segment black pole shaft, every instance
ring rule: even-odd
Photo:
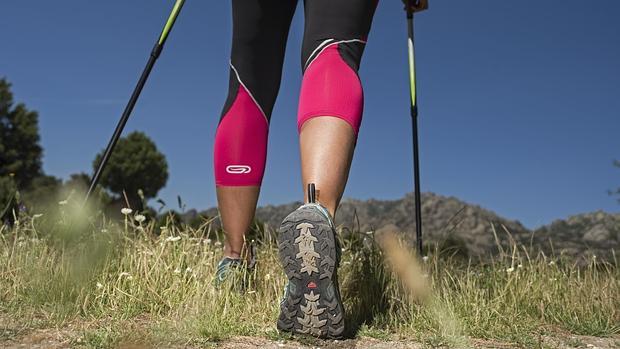
[[[410,87],[415,97],[410,99],[410,113],[412,122],[414,169],[414,191],[416,239],[417,250],[420,256],[422,254],[422,227],[421,202],[419,164],[419,149],[418,126],[418,117],[417,94],[416,92],[417,86],[415,79],[415,71],[413,73],[413,81],[410,81]],[[408,38],[410,41],[412,49],[415,41],[414,40],[413,12],[410,5],[407,11]],[[415,69],[415,65],[409,69]],[[409,53],[413,56],[413,51]]]
[[[115,146],[118,141],[139,97],[144,86],[158,57],[163,47],[157,44],[152,51],[149,59],[125,109],[117,125],[113,135],[109,142],[97,169],[91,181],[85,200],[86,203],[96,187],[103,171]]]
[[[85,199],[84,204],[86,204],[97,185],[104,169],[115,146],[119,139],[145,84],[154,66],[162,51],[169,34],[172,29],[186,0],[176,0],[175,5],[157,42],[151,52],[149,59],[125,109],[119,121],[112,137],[109,142],[102,158],[94,175],[91,180]]]

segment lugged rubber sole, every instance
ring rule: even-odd
[[[289,287],[280,305],[281,311],[277,324],[278,330],[295,333],[306,334],[321,338],[341,338],[345,329],[344,312],[338,288],[337,277],[337,250],[338,246],[333,232],[328,221],[315,207],[308,205],[293,212],[285,218],[280,228],[278,238],[279,257],[285,273],[289,281]]]

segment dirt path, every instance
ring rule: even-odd
[[[190,349],[199,348],[247,349],[259,348],[290,349],[335,349],[358,348],[383,349],[402,349],[409,348],[416,349],[430,347],[408,340],[395,338],[383,340],[367,337],[339,341],[335,340],[324,341],[311,338],[300,338],[296,340],[272,340],[260,337],[239,336],[216,342],[208,342],[201,345],[180,343],[172,344],[137,344],[123,343],[115,347],[122,349],[170,348],[175,349],[186,348]],[[9,318],[5,315],[0,314],[0,348],[15,349],[21,348],[46,349],[83,348],[87,347],[82,336],[84,328],[99,328],[101,324],[87,323],[83,322],[67,323],[61,328],[37,328],[36,323],[31,327],[16,324],[18,320]],[[604,338],[572,335],[567,333],[557,335],[553,337],[541,337],[539,347],[565,349],[620,349],[620,335]],[[473,348],[487,349],[496,348],[502,349],[523,348],[514,344],[490,340],[470,339],[469,342]],[[141,333],[148,321],[139,319],[135,319],[128,325],[127,330],[134,333]]]
[[[268,348],[281,349],[334,349],[357,348],[384,349],[402,349],[409,348],[416,349],[426,347],[420,344],[404,340],[380,340],[366,337],[352,340],[336,341],[326,341],[312,340],[311,343],[292,341],[275,341],[263,338],[251,337],[235,337],[224,341],[215,343],[208,343],[203,346],[198,346],[178,344],[172,346],[147,344],[121,344],[116,348],[123,349],[139,349],[167,347],[172,348],[198,348],[202,347],[211,348],[236,349]],[[15,336],[8,329],[4,328],[0,330],[0,348],[15,349],[27,348],[40,349],[59,349],[84,347],[71,330],[61,330],[55,329],[35,330],[29,333]],[[583,336],[571,336],[562,339],[554,338],[542,338],[546,348],[575,349],[579,348],[592,349],[611,349],[620,348],[620,336],[609,338],[602,338]],[[494,348],[520,348],[517,346],[496,341],[482,340],[471,340],[471,344],[475,348],[489,349]]]

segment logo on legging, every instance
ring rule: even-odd
[[[251,172],[251,167],[246,165],[230,165],[226,167],[226,172],[232,174],[246,174]]]

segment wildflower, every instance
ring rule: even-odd
[[[96,285],[97,289],[99,289],[103,288],[103,285],[99,282],[97,282]]]
[[[550,266],[555,265],[555,262],[554,261],[550,261],[549,264]]]
[[[107,229],[103,228],[101,230],[102,233],[106,233],[109,231]]]
[[[507,268],[506,271],[508,273],[510,273],[514,271],[514,267],[509,267],[511,268]]]
[[[341,248],[341,252],[345,252],[346,250],[346,248]]]
[[[208,238],[203,241],[207,244],[211,244],[212,240]]]
[[[427,256],[423,256],[422,259],[425,264],[428,260],[430,258]]]
[[[218,247],[222,246],[222,243],[220,241],[216,241],[215,244],[216,247]]]
[[[180,240],[182,238],[179,236],[171,236],[167,238],[166,237],[166,242],[175,242]]]
[[[59,201],[58,204],[62,206],[67,205],[68,201],[66,200],[61,200],[63,201]]]
[[[265,275],[265,281],[266,281],[270,280],[271,276],[269,273]]]
[[[132,213],[133,212],[132,209],[128,208],[122,208],[121,211],[122,214],[127,216],[128,215]]]
[[[522,264],[517,264],[519,265],[516,267],[521,268],[524,266]]]
[[[144,215],[138,214],[133,218],[139,223],[141,223],[145,221],[146,217]]]
[[[181,272],[182,271],[178,268],[177,268],[172,272],[175,274],[180,274]]]
[[[187,267],[185,271],[187,273],[189,273],[193,271],[192,268],[188,267]]]
[[[364,234],[369,235],[371,235],[375,232],[371,231],[368,231]]]

